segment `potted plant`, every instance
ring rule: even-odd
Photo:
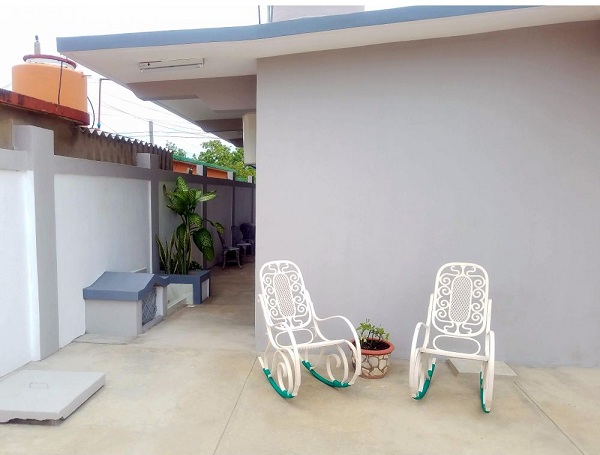
[[[181,274],[188,274],[192,260],[192,241],[208,261],[214,259],[214,251],[212,235],[203,225],[205,220],[211,224],[221,235],[224,231],[223,225],[201,217],[195,210],[198,203],[212,200],[217,196],[215,191],[206,193],[189,187],[182,177],[177,177],[174,191],[168,191],[164,185],[163,191],[168,201],[166,205],[180,216],[182,223],[177,227],[170,240],[163,245],[157,236],[156,240],[159,248],[159,257],[161,265],[166,273]]]
[[[389,335],[382,326],[376,326],[367,319],[356,328],[359,338],[361,346],[361,372],[360,377],[368,379],[377,379],[382,378],[387,374],[390,362],[390,356],[394,349],[394,345],[389,340]],[[356,361],[353,357],[353,365],[356,369]]]

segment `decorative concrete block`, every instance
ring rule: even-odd
[[[136,336],[142,333],[162,320],[167,315],[167,298],[166,287],[170,281],[158,275],[146,273],[116,272],[106,272],[91,285],[83,290],[86,309],[86,332],[91,334],[115,336]],[[143,319],[143,302],[156,291],[156,308],[147,322]]]
[[[169,284],[191,284],[193,288],[193,304],[196,305],[201,304],[210,294],[210,278],[211,274],[210,270],[199,270],[187,275],[173,274],[162,274],[160,275],[163,279],[168,280]]]

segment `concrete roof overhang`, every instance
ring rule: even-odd
[[[242,146],[242,114],[256,110],[256,88],[257,60],[269,57],[406,41],[467,35],[535,26],[600,19],[600,6],[417,6],[330,16],[305,18],[259,25],[222,28],[149,32],[110,35],[57,38],[57,48],[60,53],[96,72],[132,90],[140,99],[154,102],[210,132],[238,146]],[[170,70],[140,71],[140,63],[159,66],[176,66]],[[202,62],[202,66],[194,67],[179,65]]]

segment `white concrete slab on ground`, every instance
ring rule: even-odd
[[[72,413],[105,384],[105,373],[94,372],[49,371],[37,370],[21,370],[0,382],[0,422],[4,423],[14,419],[33,420],[58,420],[67,418]]]
[[[465,373],[470,374],[479,374],[481,370],[481,363],[480,361],[465,359],[450,358],[446,360],[449,367],[454,374],[461,374]],[[518,376],[504,361],[496,361],[494,371],[495,376]]]

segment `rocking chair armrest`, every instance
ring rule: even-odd
[[[351,326],[353,326],[352,325],[348,319],[344,316],[339,315],[335,315],[323,318],[319,318],[318,316],[314,315],[313,314],[314,319],[320,322],[323,321],[331,320],[332,319],[341,319]]]
[[[269,314],[269,312],[267,306],[265,302],[262,294],[259,294],[257,300],[259,301],[267,328],[274,328],[276,325],[272,320]]]
[[[485,356],[489,358],[491,357],[489,356],[494,356],[495,352],[491,352],[496,350],[495,349],[495,334],[493,330],[489,330],[486,332],[485,343]]]
[[[422,322],[418,322],[415,328],[411,345],[411,352],[415,350],[417,346],[418,337],[420,333],[422,328],[425,328],[425,335],[423,345],[422,347],[425,347],[429,338],[430,326],[429,326]]]
[[[488,334],[491,330],[491,322],[492,302],[492,298],[488,299],[488,309],[487,313],[486,330],[486,334]]]
[[[346,323],[350,329],[353,339],[357,344],[357,349],[359,345],[359,338],[357,333],[354,327],[350,321],[349,319],[344,316],[338,315],[331,316],[324,318],[320,318],[315,315],[313,315],[314,320],[318,322],[321,322],[330,320],[335,319],[340,319]],[[319,330],[320,333],[320,331],[317,326],[318,331]]]

